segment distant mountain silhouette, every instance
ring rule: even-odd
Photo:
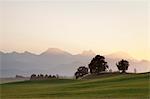
[[[117,52],[107,55],[106,56],[106,57],[114,59],[118,58],[119,59],[133,59],[133,57],[131,57],[128,53],[122,52]]]
[[[95,56],[96,54],[91,50],[86,51],[88,50],[83,51],[80,55],[85,56]]]
[[[71,54],[67,52],[57,48],[49,48],[44,52],[39,55],[71,55]]]
[[[92,58],[96,55],[93,51],[89,50],[90,51],[84,51],[80,54],[73,55],[70,53],[66,51],[60,50],[62,49],[53,48],[49,48],[49,49],[39,55],[31,53],[27,51],[26,51],[22,53],[14,52],[16,51],[9,53],[5,53],[0,51],[0,56],[1,60],[0,67],[0,72],[1,70],[0,77],[2,77],[15,76],[16,74],[21,75],[30,75],[34,73],[41,74],[39,73],[57,74],[67,76],[73,76],[74,73],[79,66],[87,66],[90,62]],[[133,72],[135,67],[137,70],[137,72],[141,72],[150,71],[150,61],[146,60],[143,60],[139,61],[134,59],[127,54],[125,53],[119,52],[119,55],[118,53],[114,53],[109,55],[104,55],[109,66],[114,71],[118,70],[116,69],[118,68],[114,65],[120,60],[118,59],[124,58],[128,59],[130,64],[128,72]]]

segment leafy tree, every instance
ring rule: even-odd
[[[75,76],[77,80],[79,77],[83,77],[84,75],[88,74],[88,68],[84,66],[82,66],[78,68],[77,71],[76,73],[75,71]]]
[[[44,77],[44,78],[48,78],[48,77],[47,73]]]
[[[117,68],[118,66],[119,71],[122,71],[122,73],[126,73],[126,70],[128,70],[129,64],[130,63],[126,60],[123,59],[117,63],[116,64]]]
[[[49,75],[48,78],[51,78],[53,76]]]
[[[36,78],[36,74],[32,74],[30,78],[30,80],[35,80]]]
[[[54,76],[53,74],[52,78],[56,78],[55,74]]]
[[[93,74],[98,74],[104,71],[106,71],[106,70],[108,67],[106,60],[105,62],[105,57],[104,56],[96,55],[91,61],[90,65],[89,63],[90,73]]]
[[[43,79],[44,77],[44,75],[42,74],[40,74],[40,78]]]

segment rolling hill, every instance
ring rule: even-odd
[[[12,83],[0,84],[1,90],[1,98],[4,99],[18,99],[22,98],[27,99],[109,99],[107,98],[116,99],[148,99],[149,97],[149,83],[150,85],[149,78],[149,73],[144,73],[142,74],[122,74],[100,77],[95,77],[95,79],[83,79],[79,80],[67,79],[56,79],[42,80],[28,81],[16,82]]]

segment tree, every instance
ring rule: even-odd
[[[51,78],[53,76],[49,75],[48,78]]]
[[[77,80],[79,77],[83,77],[84,75],[88,74],[88,68],[84,66],[82,66],[78,68],[77,71],[76,73],[75,71],[75,76]]]
[[[30,78],[30,80],[35,80],[36,78],[36,74],[32,74]]]
[[[53,74],[52,78],[56,78],[55,74],[54,76]]]
[[[44,78],[48,78],[48,77],[47,73],[44,77]]]
[[[126,73],[126,70],[128,70],[129,64],[130,63],[126,60],[123,59],[117,63],[116,64],[117,68],[118,66],[119,71],[122,71],[122,73]]]
[[[106,70],[108,67],[106,60],[105,62],[105,57],[104,56],[96,55],[91,61],[91,63],[89,65],[90,73],[93,74],[98,74],[104,71],[106,71]]]

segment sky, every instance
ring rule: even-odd
[[[150,2],[147,0],[1,0],[0,3],[0,50],[6,52],[17,51],[19,52],[28,51],[36,53],[40,53],[44,51],[48,48],[59,48],[70,52],[73,54],[79,53],[85,50],[92,50],[98,54],[109,54],[115,52],[121,51],[126,52],[136,59],[146,59],[150,60],[150,25],[149,27],[150,19]]]

